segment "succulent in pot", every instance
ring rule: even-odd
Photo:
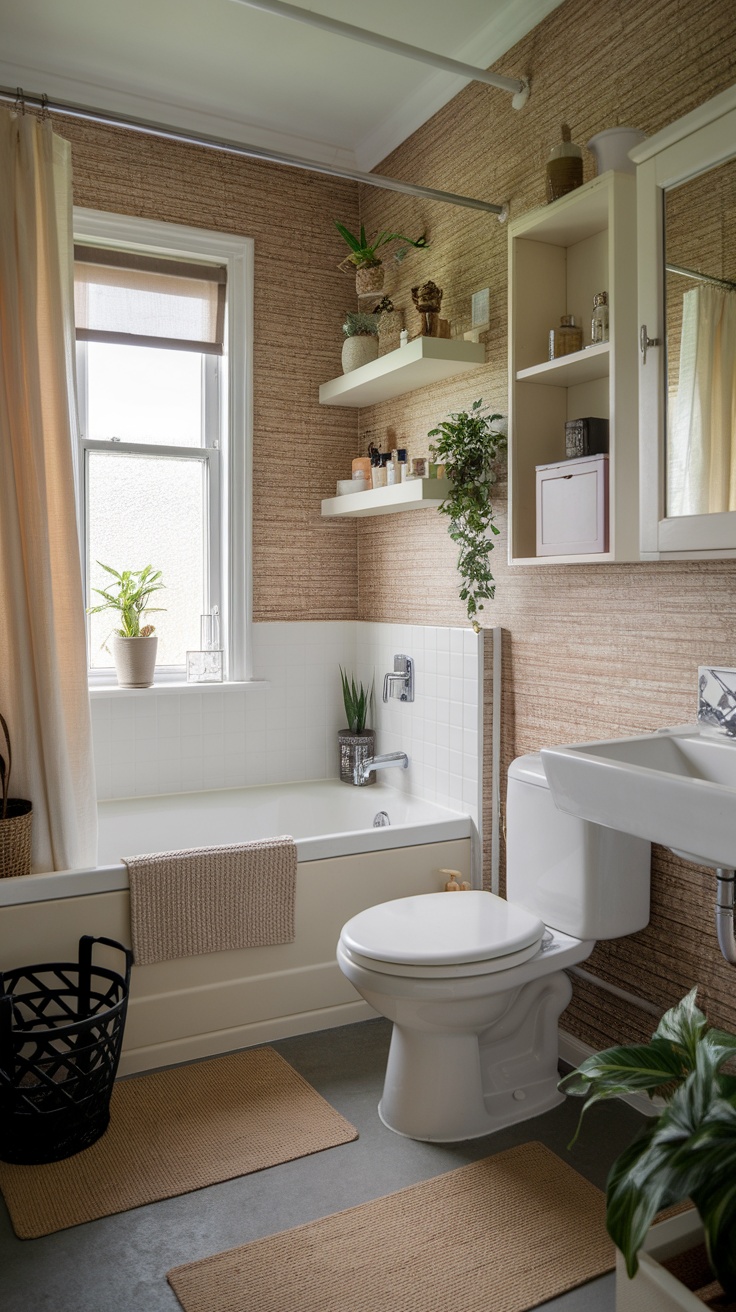
[[[398,261],[402,260],[410,248],[425,249],[428,245],[426,233],[414,240],[389,231],[380,231],[368,237],[362,223],[358,235],[352,234],[341,222],[335,221],[335,226],[349,248],[349,253],[338,267],[344,270],[354,269],[356,273],[356,292],[359,297],[379,294],[383,286],[384,274],[382,259],[377,252],[392,242],[403,243],[394,253],[394,259]]]
[[[347,373],[377,358],[379,346],[378,337],[381,316],[366,312],[347,312],[343,328],[344,340],[342,352],[342,372]]]
[[[28,799],[12,798],[9,794],[12,765],[12,753],[9,729],[5,719],[0,713],[0,726],[4,740],[4,748],[0,753],[0,877],[15,877],[31,873],[31,849],[32,803]]]
[[[165,609],[148,605],[150,597],[165,586],[161,580],[161,572],[148,565],[140,570],[125,570],[120,573],[98,560],[100,567],[113,577],[114,581],[105,589],[92,589],[104,599],[101,604],[88,608],[89,615],[111,610],[119,615],[119,627],[114,629],[109,639],[120,687],[150,687],[153,683],[158,641],[152,624],[140,623],[144,616]]]
[[[665,1100],[663,1109],[614,1163],[607,1181],[607,1230],[625,1259],[627,1278],[646,1282],[650,1277],[651,1260],[639,1267],[639,1256],[653,1221],[660,1210],[690,1198],[699,1213],[708,1261],[721,1290],[707,1291],[709,1305],[727,1312],[736,1307],[736,1077],[722,1068],[736,1057],[736,1035],[710,1027],[697,1005],[695,989],[663,1016],[649,1044],[612,1048],[591,1056],[561,1081],[560,1087],[569,1094],[587,1097],[583,1112],[594,1102],[632,1092],[658,1094]],[[703,1307],[703,1302],[680,1285],[682,1295],[673,1292],[672,1308]],[[617,1309],[626,1307],[626,1281],[617,1295]],[[648,1307],[646,1287],[630,1306]],[[655,1227],[654,1234],[683,1219],[675,1216]]]
[[[375,731],[366,727],[373,699],[373,681],[368,688],[361,683],[356,684],[354,677],[350,676],[340,667],[344,708],[347,722],[347,728],[338,732],[338,740],[340,759],[340,781],[355,785],[355,766],[375,754]],[[371,772],[365,783],[372,784],[376,782],[375,772]]]

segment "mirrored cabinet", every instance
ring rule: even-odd
[[[642,559],[685,559],[736,556],[736,87],[732,87],[638,146],[630,154],[637,165],[639,354],[640,538]]]

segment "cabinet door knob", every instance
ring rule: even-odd
[[[649,338],[647,334],[647,325],[642,323],[640,331],[640,348],[642,356],[642,364],[646,364],[647,349],[661,344],[661,338]]]

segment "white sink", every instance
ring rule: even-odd
[[[553,797],[560,810],[664,845],[699,864],[727,868],[736,867],[736,741],[691,725],[634,737],[543,749],[541,755]]]

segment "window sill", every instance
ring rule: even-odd
[[[212,682],[207,683],[171,682],[155,684],[147,688],[125,688],[113,683],[107,684],[89,684],[89,696],[92,701],[108,696],[123,697],[143,697],[155,695],[206,693],[222,689],[262,689],[270,686],[270,680],[252,679],[252,680]]]

